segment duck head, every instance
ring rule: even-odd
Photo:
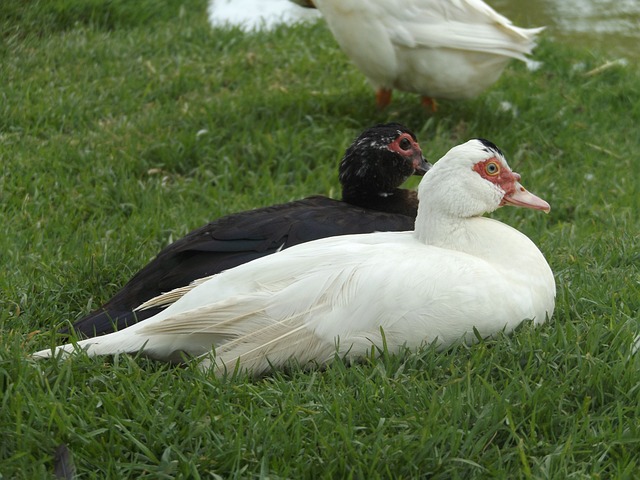
[[[520,182],[521,176],[510,169],[502,152],[496,145],[485,139],[473,139],[464,144],[454,147],[441,159],[437,162],[420,184],[419,191],[420,206],[430,210],[429,215],[438,214],[451,217],[467,218],[481,215],[495,210],[505,204],[549,212],[550,208],[548,203],[525,189]]]
[[[377,125],[364,131],[352,144],[346,151],[339,169],[339,179],[343,188],[343,199],[347,200],[349,197],[388,196],[412,175],[423,175],[432,167],[425,159],[416,137],[412,131],[397,122]]]

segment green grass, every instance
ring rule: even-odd
[[[633,478],[640,468],[640,360],[629,355],[632,338],[640,331],[639,234],[640,71],[636,65],[615,66],[593,75],[584,74],[608,61],[607,56],[544,40],[535,55],[544,65],[535,73],[513,62],[498,84],[476,101],[442,102],[437,115],[424,114],[415,95],[397,94],[389,110],[378,112],[362,75],[349,64],[323,25],[290,27],[254,36],[207,26],[204,1],[143,2],[11,1],[0,4],[0,220],[6,233],[0,236],[0,333],[0,478],[52,477],[54,448],[64,442],[72,452],[79,478],[411,478]],[[514,335],[440,353],[431,350],[369,359],[350,367],[338,362],[325,370],[280,372],[258,380],[209,378],[192,366],[179,368],[130,357],[34,363],[26,355],[55,341],[51,332],[106,300],[165,245],[213,217],[318,193],[337,197],[336,165],[344,149],[360,131],[376,122],[399,120],[415,130],[428,157],[434,161],[453,145],[481,135],[501,146],[528,188],[552,203],[551,215],[505,207],[494,215],[528,234],[545,253],[558,279],[557,309],[552,321],[537,329],[525,323]],[[509,101],[518,114],[500,107]]]

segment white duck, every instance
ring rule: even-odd
[[[539,324],[554,313],[555,279],[541,252],[525,235],[498,221],[480,216],[508,204],[549,212],[549,204],[524,189],[519,182],[521,176],[511,171],[499,149],[487,140],[476,139],[451,149],[425,176],[419,187],[420,203],[414,231],[352,235],[328,238],[299,245],[198,281],[193,285],[156,298],[151,304],[172,303],[168,308],[146,321],[108,335],[37,352],[34,357],[48,357],[60,350],[69,352],[82,347],[90,356],[142,351],[152,358],[178,362],[184,352],[193,357],[208,354],[214,346],[215,358],[206,355],[201,364],[206,368],[214,361],[216,374],[236,367],[236,363],[257,375],[294,359],[303,365],[308,362],[329,363],[336,353],[353,358],[367,354],[373,345],[382,346],[383,336],[389,351],[436,342],[443,348],[459,340],[474,341],[474,327],[483,336],[511,330],[527,318]]]
[[[336,40],[345,53],[362,72],[376,90],[377,103],[382,108],[390,103],[392,88],[422,95],[424,105],[436,109],[434,98],[449,99],[467,99],[478,95],[497,80],[509,61],[513,58],[525,61],[525,56],[534,49],[536,36],[543,28],[526,29],[513,26],[511,21],[498,13],[481,0],[291,0],[306,6],[314,5],[320,10]]]

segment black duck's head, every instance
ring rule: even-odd
[[[358,137],[346,151],[340,165],[339,177],[343,190],[343,197],[364,197],[389,195],[412,175],[424,175],[431,166],[425,159],[415,136],[412,131],[398,123],[378,124],[366,130]]]

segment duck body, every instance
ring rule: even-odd
[[[496,82],[511,59],[525,60],[535,45],[535,37],[543,28],[526,29],[513,26],[511,22],[480,0],[325,0],[314,0],[314,4],[322,13],[338,44],[378,92],[378,102],[389,101],[392,89],[416,93],[429,98],[452,99],[466,99],[475,97]],[[389,99],[383,100],[382,92],[388,92]]]
[[[158,295],[186,285],[199,278],[212,275],[298,244],[325,237],[379,231],[412,230],[417,210],[417,197],[415,192],[396,188],[412,174],[424,174],[429,167],[413,133],[404,126],[397,124],[376,125],[362,133],[347,150],[340,166],[340,178],[343,188],[343,201],[321,196],[314,196],[296,201],[233,214],[213,221],[193,231],[164,249],[104,305],[74,323],[73,328],[77,334],[86,337],[110,333],[151,317],[160,312],[159,308],[135,311],[136,307]]]
[[[202,366],[214,365],[216,374],[239,365],[257,375],[292,359],[302,364],[309,362],[328,363],[337,354],[352,357],[366,355],[373,345],[395,351],[406,346],[410,348],[434,342],[443,349],[457,341],[474,341],[474,327],[483,337],[510,330],[528,318],[539,324],[553,315],[555,291],[554,277],[540,250],[525,235],[500,222],[479,216],[505,203],[548,211],[548,204],[523,189],[495,148],[482,149],[480,141],[474,140],[451,150],[425,177],[420,186],[420,205],[414,232],[384,232],[328,238],[303,244],[199,281],[189,287],[149,302],[172,303],[155,317],[114,334],[78,342],[77,346],[93,355],[143,351],[147,355],[160,360],[178,361],[184,353],[193,356],[205,355]],[[508,178],[503,185],[483,179],[473,169],[482,162],[498,162]],[[72,351],[77,347],[71,344],[53,350]],[[37,357],[51,356],[52,350],[37,352]],[[473,188],[456,188],[459,179]],[[469,157],[473,162],[462,163],[458,157]],[[207,355],[213,346],[216,358]],[[456,167],[447,171],[447,163]]]

